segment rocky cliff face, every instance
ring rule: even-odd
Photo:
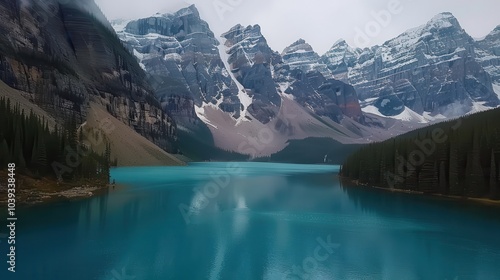
[[[4,36],[0,37],[0,78],[10,86],[28,93],[29,98],[63,122],[74,114],[81,123],[87,119],[89,101],[97,102],[106,106],[109,112],[163,148],[171,150],[175,141],[176,127],[173,119],[163,112],[145,79],[145,74],[135,59],[122,45],[103,15],[93,1],[49,0],[42,1],[22,0],[0,2],[0,33]]]
[[[442,115],[449,117],[460,116],[473,110],[476,103],[488,107],[494,107],[499,105],[499,100],[493,90],[490,77],[476,59],[475,42],[461,27],[456,18],[450,12],[438,15],[422,26],[408,31],[380,46],[376,46],[362,50],[350,48],[343,40],[334,45],[331,50],[323,56],[323,61],[329,68],[335,76],[353,85],[365,106],[374,106],[383,116],[397,116],[408,108],[419,114]]]
[[[224,52],[228,55],[227,60],[229,66],[229,70],[238,82],[244,89],[246,93],[252,100],[252,102],[248,109],[249,113],[263,123],[267,123],[276,116],[278,109],[281,104],[281,98],[278,93],[276,84],[273,77],[275,65],[281,63],[281,58],[278,54],[271,50],[258,25],[244,27],[239,24],[221,36],[225,39],[224,45],[225,49]]]
[[[238,25],[221,36],[226,39],[225,44],[230,70],[248,93],[254,100],[248,111],[263,123],[267,123],[276,116],[277,111],[281,105],[281,94],[291,94],[295,101],[316,115],[329,118],[339,124],[346,116],[359,122],[363,122],[363,118],[356,92],[352,87],[340,81],[335,80],[325,64],[320,63],[320,56],[302,38],[285,49],[281,55],[271,50],[258,25],[245,27]]]
[[[483,39],[476,42],[475,47],[476,55],[477,59],[483,67],[485,71],[489,73],[492,79],[493,84],[497,94],[500,95],[500,24],[489,34]]]

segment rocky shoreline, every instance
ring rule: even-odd
[[[100,182],[96,180],[85,180],[74,182],[58,182],[57,180],[50,178],[45,178],[35,179],[25,175],[18,175],[16,177],[16,204],[22,206],[30,206],[52,202],[65,201],[86,198],[102,194],[108,190],[111,185]],[[0,207],[3,205],[7,205],[8,196],[6,183],[7,179],[6,173],[0,171]]]

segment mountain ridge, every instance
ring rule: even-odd
[[[292,69],[282,58],[280,54],[270,48],[258,25],[243,26],[238,23],[218,39],[219,43],[210,44],[209,49],[202,40],[205,36],[214,41],[213,33],[207,32],[195,36],[191,29],[199,30],[200,26],[209,26],[196,12],[187,15],[181,11],[165,17],[161,15],[128,22],[118,21],[114,24],[120,38],[136,56],[152,78],[165,79],[179,86],[156,92],[163,104],[173,104],[179,106],[171,99],[189,100],[181,107],[190,111],[188,118],[171,110],[179,126],[194,138],[197,130],[208,128],[211,132],[215,145],[220,148],[254,156],[267,156],[283,149],[291,139],[304,139],[311,136],[324,137],[332,137],[342,142],[365,142],[364,137],[371,137],[367,123],[375,123],[380,127],[384,124],[377,116],[362,124],[353,124],[359,121],[364,122],[355,91],[348,85],[333,79],[327,80],[318,72],[310,75],[299,69]],[[244,148],[245,144],[255,145],[256,140],[264,134],[273,136],[265,148],[254,149]],[[203,76],[210,77],[209,81],[220,81],[213,87],[199,86],[205,84]],[[183,42],[183,38],[192,38],[191,43],[199,47],[195,49]],[[293,89],[304,87],[312,94],[305,95]],[[193,62],[193,57],[197,57],[196,67]],[[196,9],[193,5],[187,9]],[[163,23],[158,25],[159,18]],[[188,85],[195,85],[194,89]]]
[[[475,48],[476,42],[463,29],[456,18],[450,13],[440,13],[423,25],[406,31],[381,45],[363,49],[354,49],[345,43],[334,45],[323,57],[331,70],[345,81],[354,85],[364,103],[365,110],[369,105],[380,114],[387,116],[395,116],[401,114],[407,108],[423,116],[428,115],[443,115],[447,117],[456,117],[474,110],[476,102],[487,107],[495,107],[499,105],[499,100],[495,94],[489,77],[475,58]],[[432,81],[429,76],[432,70],[441,73],[452,71],[451,75],[432,76],[437,81]],[[423,84],[417,79],[427,79]],[[459,96],[454,96],[454,92],[459,92]],[[390,106],[381,106],[385,104]]]
[[[490,77],[491,71],[484,71],[483,66],[491,62],[476,60],[476,42],[465,32],[456,18],[450,13],[440,13],[423,25],[409,30],[379,46],[361,49],[349,46],[345,40],[339,40],[321,57],[304,39],[298,39],[279,53],[270,48],[259,24],[244,26],[238,23],[216,39],[212,32],[207,33],[210,38],[219,42],[211,45],[219,51],[214,56],[220,68],[201,67],[210,75],[226,76],[227,81],[217,88],[227,90],[223,97],[209,98],[195,104],[187,104],[184,108],[193,108],[191,123],[208,126],[218,147],[241,152],[232,142],[245,143],[263,129],[268,129],[280,139],[300,139],[311,135],[296,126],[306,127],[310,125],[307,116],[320,119],[326,130],[337,130],[338,125],[350,131],[345,139],[330,133],[317,135],[319,137],[331,137],[341,142],[369,142],[376,135],[376,139],[383,140],[393,135],[394,124],[400,127],[400,132],[411,130],[419,123],[426,124],[497,106],[500,104]],[[116,23],[115,28],[124,42],[130,42],[134,36],[142,36],[145,45],[128,45],[136,52],[148,49],[147,37],[158,31],[154,29],[146,29],[150,34],[133,34],[135,29],[121,31]],[[184,69],[187,63],[185,57],[186,49],[181,47],[164,56],[155,56],[166,63],[176,64],[175,68]],[[205,89],[193,91],[188,88],[187,92],[194,94],[193,99],[211,96]],[[199,13],[195,13],[192,24],[209,25],[199,17]],[[171,13],[169,17],[182,23],[184,14]],[[282,114],[290,105],[294,112],[299,108],[303,113]],[[144,57],[153,57],[153,52],[135,55],[142,61]],[[211,50],[197,50],[198,55],[206,57]],[[199,84],[198,77],[191,77],[192,83]],[[284,144],[278,144],[271,152],[275,152]],[[242,137],[231,135],[230,126],[236,135],[247,135]],[[155,16],[138,21],[154,20]],[[187,10],[197,10],[192,4]],[[226,102],[228,95],[233,103]],[[267,156],[267,152],[257,156]],[[181,81],[187,78],[178,76]],[[156,71],[146,68],[147,72]],[[200,40],[196,45],[203,45]]]

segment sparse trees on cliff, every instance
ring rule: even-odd
[[[111,158],[111,146],[107,144],[104,154],[97,153],[89,147],[84,147],[82,141],[78,139],[76,116],[72,117],[65,125],[63,129],[56,127],[49,129],[49,124],[45,119],[37,116],[31,111],[28,116],[17,106],[12,107],[9,100],[2,98],[0,102],[0,136],[0,170],[7,168],[7,163],[12,162],[16,163],[16,167],[19,171],[36,176],[55,176],[51,163],[56,162],[65,162],[70,151],[76,151],[77,160],[80,164],[64,177],[68,180],[87,178],[98,179],[108,183],[109,177],[109,170],[112,165]],[[80,130],[80,139],[82,136],[82,130]],[[83,153],[82,149],[86,149]]]

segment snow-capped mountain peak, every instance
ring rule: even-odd
[[[317,71],[321,73],[325,78],[333,78],[333,76],[326,65],[320,61],[320,57],[313,49],[311,45],[307,43],[304,39],[300,39],[293,43],[289,46],[285,48],[281,55],[285,64],[289,65],[290,69],[300,69],[302,72],[307,73],[313,71]]]
[[[397,37],[387,41],[383,45],[365,49],[363,51],[350,49],[347,44],[340,43],[335,45],[324,55],[323,59],[335,76],[355,86],[364,107],[374,105],[384,116],[398,116],[408,108],[419,114],[429,113],[434,115],[441,114],[447,117],[456,117],[475,109],[474,104],[479,103],[489,106],[496,106],[500,103],[493,89],[490,78],[474,57],[479,56],[475,50],[475,41],[461,27],[457,19],[450,13],[442,13],[435,16],[424,25],[408,30]],[[494,51],[490,42],[488,49],[481,54],[485,64],[492,63],[489,53]]]
[[[341,38],[339,39],[333,44],[332,48],[337,47],[335,46],[347,45],[348,45],[348,44],[345,39]]]
[[[196,118],[195,106],[199,107],[205,104],[210,104],[222,111],[226,112],[236,119],[240,117],[241,103],[238,97],[239,92],[238,87],[233,81],[221,59],[219,49],[220,44],[206,22],[200,18],[197,8],[193,4],[174,13],[158,13],[150,17],[129,21],[123,29],[124,22],[116,22],[115,28],[121,40],[125,42],[139,61],[141,66],[150,74],[151,83],[164,107],[170,110],[174,116],[192,120]]]
[[[457,19],[451,13],[447,12],[445,13],[441,13],[435,16],[425,24],[415,28],[406,31],[397,37],[384,43],[383,46],[391,47],[395,47],[399,46],[403,48],[413,47],[416,46],[419,41],[426,40],[433,38],[440,39],[438,38],[448,37],[453,34],[460,35],[464,35],[472,40],[469,35],[467,35],[460,25]]]
[[[282,56],[291,54],[296,53],[310,52],[314,52],[314,51],[311,45],[307,43],[306,42],[304,39],[300,39],[296,41],[289,46],[284,49],[281,55],[283,55]]]
[[[182,8],[174,13],[172,13],[168,11],[161,11],[157,12],[150,17],[165,17],[169,18],[174,17],[181,17],[185,16],[192,15],[195,17],[201,17],[199,16],[199,12],[198,10],[194,4],[190,5],[190,6]]]
[[[354,62],[359,58],[359,55],[363,52],[359,49],[355,49],[350,46],[344,39],[338,39],[333,45],[321,58],[322,62],[327,65],[332,74],[338,79],[343,81],[347,81],[347,77],[341,74],[346,73],[348,68],[354,66]]]
[[[431,26],[437,28],[443,28],[456,27],[460,28],[460,24],[456,18],[452,13],[448,12],[444,12],[436,15],[427,23],[427,26]]]

